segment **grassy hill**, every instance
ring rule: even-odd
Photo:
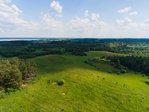
[[[122,75],[118,75],[111,73],[106,72],[107,69],[113,69],[112,67],[106,68],[110,65],[99,64],[104,71],[99,69],[99,70],[95,69],[95,68],[84,63],[83,62],[89,58],[98,56],[115,55],[109,52],[90,52],[88,57],[84,57],[63,55],[53,55],[43,56],[31,59],[31,60],[37,64],[38,76],[34,81],[27,85],[23,85],[22,90],[12,93],[8,95],[1,95],[0,104],[0,112],[149,112],[149,86],[144,82],[149,80],[147,77],[142,77],[142,75],[137,73],[131,72]],[[64,83],[64,85],[60,86],[55,82],[58,80],[62,80]]]

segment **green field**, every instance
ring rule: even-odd
[[[101,70],[88,65],[83,62],[90,58],[101,56],[118,55],[118,54],[107,52],[89,52],[88,55],[90,56],[84,56],[58,55],[51,55],[43,56],[31,59],[31,61],[35,62],[37,66],[38,75],[36,79],[30,83],[23,86],[21,90],[11,93],[8,95],[1,95],[0,104],[0,112],[149,112],[149,86],[144,82],[149,80],[147,77],[143,77],[142,74],[131,72],[125,74],[119,75],[112,73],[108,73],[108,70],[115,69],[110,66],[102,63],[98,65]],[[58,80],[64,80],[64,85],[60,86],[55,82]]]

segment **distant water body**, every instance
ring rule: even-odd
[[[21,37],[0,37],[0,41],[34,41],[38,40],[36,41],[41,40],[56,41],[64,40],[75,39],[80,39],[85,40],[83,39],[90,40],[132,40],[139,41],[137,40],[144,41],[149,41],[149,38],[64,38],[66,37],[59,38],[61,37],[57,38],[50,38],[46,37],[48,38],[43,37],[45,38],[37,37],[29,37],[31,38],[27,37],[29,38]]]
[[[29,41],[36,40],[40,40],[40,38],[0,38],[0,41]]]
[[[62,40],[66,40],[66,38],[39,38],[41,37],[33,38],[22,38],[24,37],[20,38],[22,37],[18,38],[20,37],[16,38],[11,37],[13,38],[9,38],[5,37],[7,38],[3,37],[0,37],[0,41],[27,41],[40,40],[44,40],[53,41]]]

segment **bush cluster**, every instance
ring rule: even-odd
[[[25,60],[21,60],[17,58],[13,58],[11,59],[6,59],[0,60],[0,87],[4,89],[6,91],[10,90],[11,89],[19,89],[22,84],[23,83],[24,83],[29,80],[33,79],[34,76],[35,78],[35,70],[34,65],[32,65],[29,61]]]

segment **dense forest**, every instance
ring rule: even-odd
[[[13,57],[28,58],[45,55],[52,54],[70,54],[80,56],[85,56],[87,51],[107,51],[119,53],[131,54],[139,56],[149,56],[149,49],[148,44],[149,46],[149,40],[147,39],[76,39],[60,40],[56,40],[52,41],[47,39],[48,40],[41,40],[23,41],[6,41],[0,42],[0,55],[6,57]]]
[[[145,73],[143,74],[149,75],[149,58],[144,57],[132,56],[115,56],[113,57],[114,56],[106,58],[110,60],[112,65],[119,67],[122,67],[123,66],[135,71],[138,72]]]
[[[23,58],[27,58],[39,56],[43,55],[54,54],[68,54],[86,56],[85,52],[93,50],[105,50],[109,51],[111,50],[110,47],[105,44],[99,43],[94,43],[78,42],[80,43],[73,41],[54,41],[50,42],[48,41],[44,42],[40,41],[13,41],[9,42],[1,42],[0,45],[0,55],[6,57],[13,57],[15,56]]]

